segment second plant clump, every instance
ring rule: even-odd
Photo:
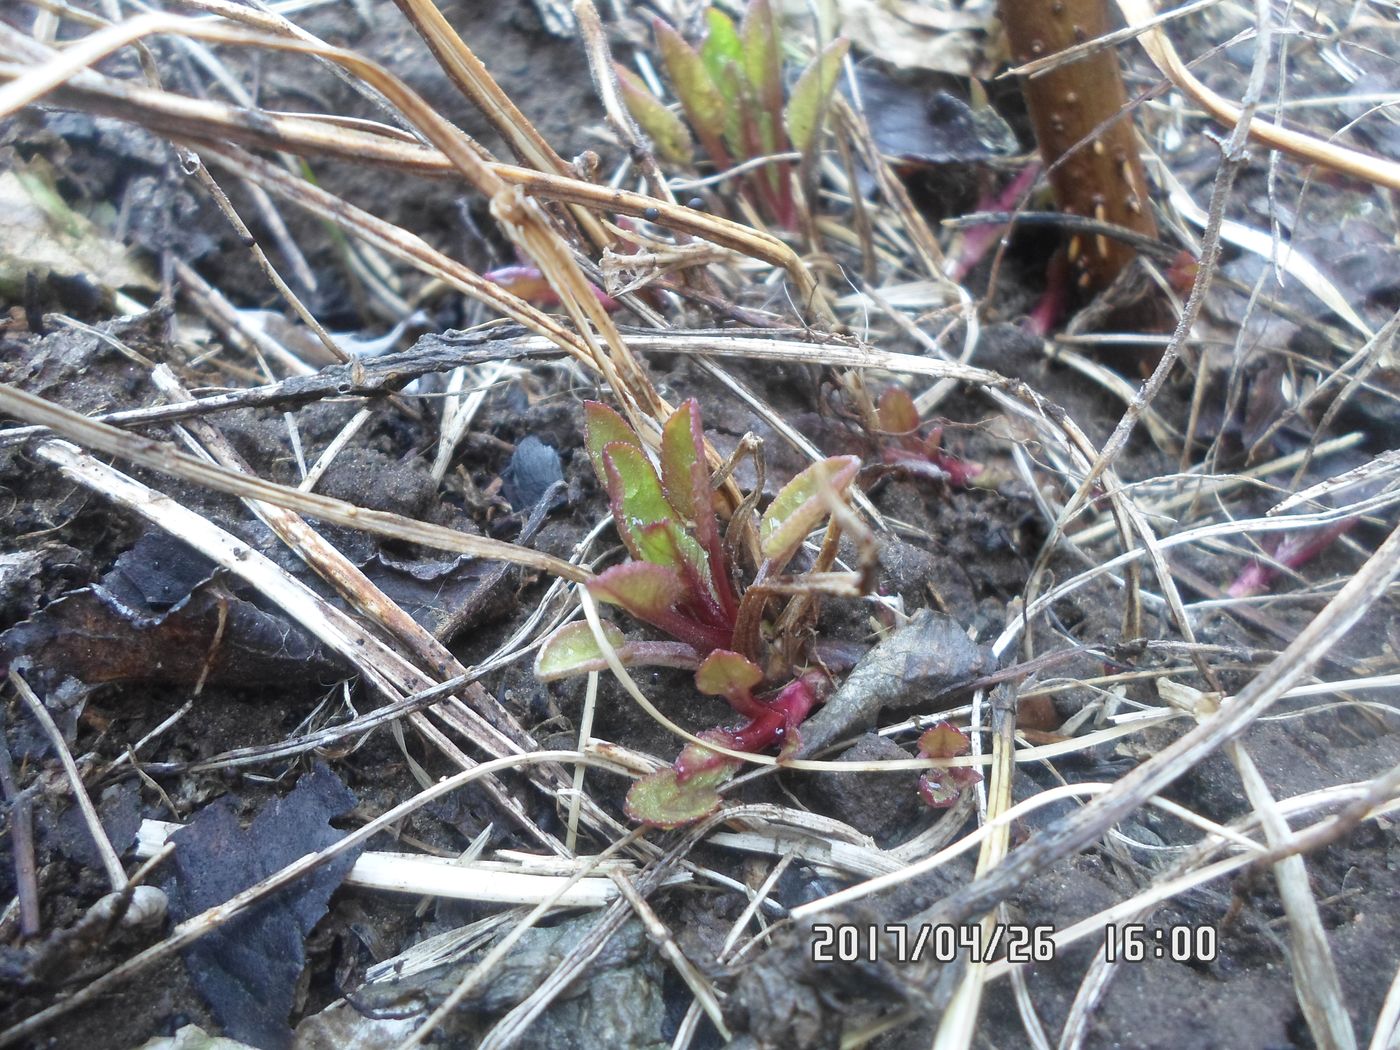
[[[716,7],[706,10],[707,35],[697,50],[674,29],[658,18],[653,22],[662,64],[689,124],[716,168],[722,171],[758,157],[776,157],[795,150],[810,162],[849,42],[841,37],[827,45],[799,77],[784,101],[781,39],[769,0],[752,0],[739,26]],[[690,165],[695,147],[686,124],[660,101],[635,74],[619,64],[614,67],[625,104],[666,162],[679,165]],[[798,226],[798,209],[793,190],[793,171],[787,159],[774,159],[746,176],[743,183],[747,195],[767,218],[790,230]]]
[[[594,468],[609,497],[612,516],[630,559],[599,574],[586,585],[593,598],[616,606],[668,636],[670,641],[630,639],[609,623],[602,624],[602,635],[623,665],[689,668],[700,693],[724,698],[745,721],[735,726],[710,729],[700,738],[736,751],[757,752],[777,746],[787,753],[798,745],[798,727],[818,703],[829,684],[826,674],[778,658],[761,668],[762,616],[776,578],[783,573],[807,537],[843,500],[861,465],[855,456],[831,457],[808,466],[778,493],[757,525],[761,560],[751,583],[743,589],[714,507],[715,494],[706,462],[699,406],[693,399],[680,407],[663,426],[658,471],[636,433],[616,412],[599,403],[586,404],[586,448]],[[690,744],[672,766],[640,779],[628,793],[626,808],[632,820],[673,828],[707,815],[719,805],[718,789],[736,773],[742,762],[699,744]],[[608,668],[608,660],[588,622],[563,625],[544,642],[536,661],[536,674],[544,682]]]

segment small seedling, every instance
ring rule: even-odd
[[[892,385],[883,391],[873,411],[867,410],[867,428],[882,438],[881,457],[884,463],[910,474],[946,483],[956,488],[965,488],[978,484],[985,470],[984,466],[949,453],[943,448],[941,427],[932,427],[925,436],[920,436],[922,423],[912,398],[904,388]],[[868,406],[868,396],[858,400]]]
[[[662,103],[639,78],[620,65],[615,68],[623,98],[634,119],[651,138],[662,159],[682,166],[692,162],[695,138],[721,172],[749,160],[797,151],[809,163],[819,139],[822,124],[849,42],[841,37],[827,45],[801,74],[784,102],[781,42],[769,0],[752,0],[739,26],[716,7],[706,11],[708,33],[697,49],[661,19],[653,21],[662,64],[685,116],[685,122]],[[788,160],[773,160],[743,177],[744,192],[760,211],[786,229],[797,226],[793,168]]]
[[[734,750],[757,752],[777,745],[788,753],[798,745],[798,726],[822,698],[828,682],[822,671],[801,671],[787,660],[761,666],[763,609],[771,593],[767,585],[785,570],[809,533],[822,525],[855,478],[860,462],[855,456],[833,457],[810,465],[778,493],[757,526],[762,561],[751,584],[741,592],[736,562],[721,532],[705,457],[699,405],[690,399],[671,416],[662,430],[658,471],[635,432],[616,412],[594,401],[586,404],[586,450],[610,501],[611,514],[630,559],[595,576],[587,585],[595,600],[617,606],[672,640],[629,639],[613,625],[603,625],[603,640],[623,665],[693,669],[698,692],[724,698],[746,721],[738,727],[711,729],[701,738]],[[706,815],[719,805],[718,788],[735,774],[741,762],[692,743],[673,766],[641,779],[628,794],[626,809],[633,820],[674,828]],[[609,662],[588,623],[565,624],[545,641],[536,660],[536,674],[544,682],[607,668]],[[780,687],[765,691],[765,681]]]
[[[965,790],[982,779],[980,771],[962,765],[937,768],[921,775],[918,788],[920,797],[932,808],[948,808],[956,803]],[[970,740],[964,732],[945,720],[926,731],[919,739],[919,753],[921,757],[935,759],[955,758],[968,753],[971,748]]]
[[[1275,580],[1285,571],[1299,569],[1318,556],[1354,526],[1360,519],[1350,517],[1320,528],[1302,530],[1286,534],[1272,546],[1270,561],[1256,559],[1242,571],[1228,589],[1227,594],[1233,598],[1246,598],[1268,593]]]

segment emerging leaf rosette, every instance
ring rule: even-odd
[[[948,808],[955,804],[967,789],[982,779],[980,772],[968,766],[949,766],[935,769],[920,776],[919,795],[932,808]],[[919,754],[925,758],[954,758],[967,754],[972,747],[967,735],[946,720],[926,731],[919,739]]]
[[[701,738],[729,750],[755,752],[779,745],[785,752],[796,746],[798,727],[823,696],[828,682],[821,672],[790,674],[787,683],[764,692],[765,671],[746,654],[736,635],[746,597],[760,614],[764,605],[760,587],[740,597],[737,569],[721,533],[705,450],[698,403],[690,399],[675,412],[663,427],[657,464],[629,425],[614,410],[595,402],[586,403],[586,450],[607,496],[618,534],[630,558],[593,578],[587,585],[595,600],[618,607],[671,640],[633,639],[609,623],[596,635],[587,623],[566,624],[544,641],[534,667],[543,682],[605,669],[610,651],[623,666],[663,666],[694,670],[698,692],[724,698],[745,721],[737,727],[709,730]],[[858,459],[838,456],[812,464],[779,492],[758,525],[763,579],[774,576],[788,565],[808,535],[825,521],[846,494],[859,468]],[[711,813],[720,803],[718,789],[738,771],[740,760],[692,743],[673,766],[641,779],[628,795],[627,810],[632,819],[663,827],[679,826]]]

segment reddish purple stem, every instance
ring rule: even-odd
[[[1350,517],[1320,528],[1288,533],[1278,543],[1272,553],[1273,564],[1256,559],[1244,569],[1228,589],[1229,596],[1236,598],[1256,596],[1267,592],[1275,580],[1286,569],[1295,570],[1305,565],[1353,527],[1359,519]]]
[[[558,305],[561,299],[537,267],[525,265],[516,265],[498,268],[485,273],[483,277],[521,298],[537,306],[545,307]],[[605,310],[612,312],[619,308],[618,302],[591,283],[589,287]]]
[[[754,701],[761,704],[762,710],[746,724],[734,730],[718,730],[709,735],[715,742],[735,750],[757,753],[776,745],[781,746],[821,699],[822,686],[828,680],[819,672],[809,671],[786,685],[768,701]],[[696,774],[732,760],[720,754],[687,747],[675,764],[677,778],[683,781]]]
[[[955,283],[961,283],[1003,237],[1008,227],[1000,223],[989,223],[967,228],[964,232],[962,250],[949,275]],[[1040,173],[1040,164],[1030,164],[1001,190],[984,196],[977,203],[976,210],[980,212],[1017,211]]]

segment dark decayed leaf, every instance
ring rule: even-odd
[[[189,546],[159,531],[142,536],[132,549],[120,555],[102,582],[67,593],[0,635],[0,663],[25,668],[32,685],[45,694],[70,677],[89,687],[135,681],[192,686],[203,677],[206,683],[256,687],[278,684],[318,684],[335,680],[342,672],[334,656],[305,632],[278,616],[230,594],[212,577],[216,566]]]
[[[922,704],[928,704],[993,670],[995,662],[988,648],[969,639],[965,629],[950,617],[925,609],[916,613],[864,657],[818,713],[803,725],[803,743],[798,757],[806,757],[844,736],[872,728],[881,709],[908,711]]]
[[[215,573],[216,567],[212,561],[186,544],[174,540],[165,532],[147,532],[141,536],[131,550],[122,553],[116,560],[111,571],[103,578],[102,584],[116,599],[135,609],[164,610],[175,606]]]
[[[965,100],[933,85],[891,79],[868,67],[859,67],[857,75],[863,108],[874,139],[883,154],[914,163],[927,164],[972,163],[1010,156],[1018,150],[1015,134],[990,105],[974,110]]]
[[[66,594],[0,636],[0,663],[27,668],[31,684],[44,693],[70,677],[92,686],[135,681],[184,685],[195,685],[207,671],[206,683],[251,687],[331,682],[344,673],[323,647],[286,621],[222,591],[216,584],[203,584],[167,612],[153,612],[126,605],[100,584]]]
[[[227,1034],[266,1050],[280,1050],[291,1045],[292,1033],[288,1025],[295,989],[305,962],[305,938],[327,910],[328,900],[357,858],[359,850],[349,850],[239,916],[185,950],[185,958],[192,981]],[[302,856],[326,848],[344,837],[328,821],[353,809],[357,799],[326,766],[320,764],[285,797],[266,804],[245,830],[239,825],[237,801],[227,795],[198,812],[188,826],[173,834],[175,879],[169,892],[172,917],[179,922],[221,903]]]
[[[518,444],[506,469],[502,473],[503,493],[514,509],[520,510],[532,508],[555,483],[564,480],[559,453],[552,447],[533,435],[529,435]]]
[[[359,567],[374,584],[424,628],[437,635],[448,622],[457,624],[459,628],[493,622],[512,612],[516,606],[514,585],[508,577],[509,566],[501,562],[465,556],[416,560],[399,560],[380,551]]]

